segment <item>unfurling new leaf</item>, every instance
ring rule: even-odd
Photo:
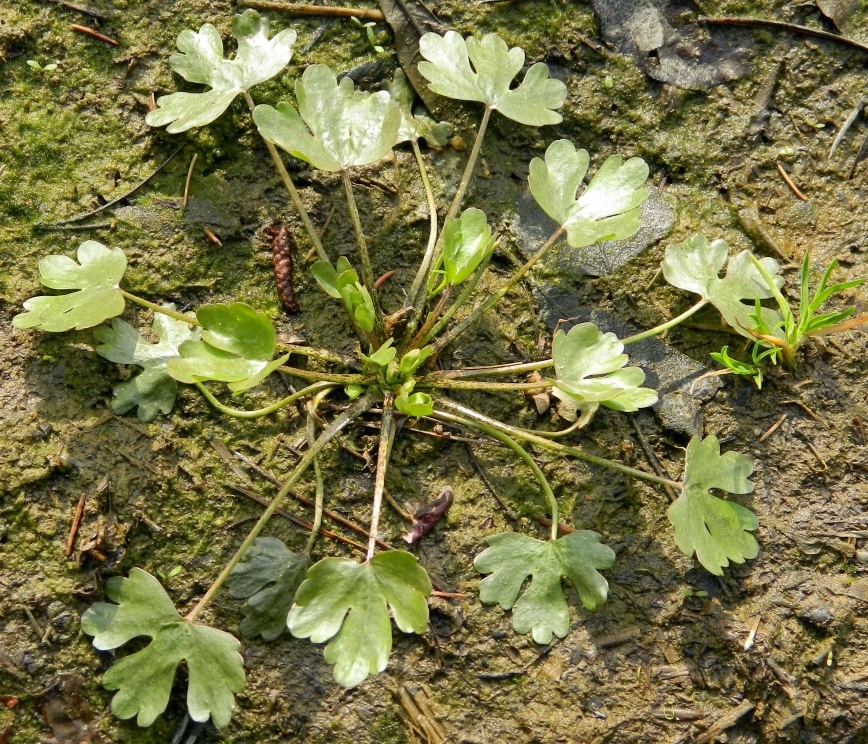
[[[608,158],[579,197],[578,190],[587,172],[590,158],[585,150],[577,150],[568,140],[557,140],[547,148],[544,159],[534,158],[530,165],[529,184],[531,192],[537,202],[550,217],[565,228],[569,245],[575,248],[585,247],[606,240],[622,240],[634,234],[639,226],[639,208],[648,196],[648,188],[641,188],[648,176],[648,165],[640,158],[631,158],[625,162],[617,155]]]
[[[230,595],[235,598],[247,598],[241,612],[246,616],[239,627],[241,632],[246,638],[261,635],[265,641],[275,640],[287,628],[287,616],[294,601],[296,590],[303,580],[309,564],[307,556],[290,552],[281,540],[268,537],[258,537],[229,575],[226,585]]]
[[[73,289],[77,291],[62,295],[33,297],[23,302],[26,312],[15,316],[12,321],[13,326],[20,329],[37,328],[47,331],[58,332],[74,329],[78,330],[95,326],[110,318],[120,315],[124,311],[125,301],[119,285],[127,266],[126,256],[120,248],[109,249],[100,243],[88,240],[81,244],[77,251],[78,263],[66,256],[58,255],[47,256],[40,261],[39,268],[42,284],[48,288],[66,290]]]
[[[480,584],[480,600],[486,604],[498,603],[504,611],[513,608],[513,628],[518,633],[532,632],[535,643],[549,644],[553,634],[562,639],[569,632],[569,611],[561,583],[562,577],[568,578],[576,589],[584,606],[590,610],[598,608],[607,599],[608,583],[598,571],[612,566],[616,553],[600,541],[600,535],[590,531],[576,531],[554,541],[543,542],[519,533],[503,533],[485,539],[490,547],[476,558],[473,565],[479,573],[490,574]],[[520,599],[519,594],[528,576],[532,581]]]
[[[134,327],[119,318],[113,319],[110,327],[100,327],[94,330],[94,337],[100,344],[94,348],[99,355],[115,363],[142,366],[144,370],[133,378],[114,387],[111,408],[115,413],[123,414],[137,406],[139,422],[152,422],[160,412],[168,415],[173,407],[177,392],[177,382],[167,373],[166,366],[169,360],[179,358],[179,346],[187,340],[197,340],[200,332],[183,322],[159,313],[154,313],[153,328],[160,341],[155,344],[145,341]],[[168,303],[167,308],[174,311],[174,305]]]
[[[299,638],[310,638],[313,643],[329,642],[323,654],[327,662],[334,665],[334,677],[337,682],[348,687],[359,685],[371,674],[376,674],[386,668],[392,642],[389,608],[399,629],[405,632],[424,633],[428,622],[428,607],[425,599],[431,590],[430,579],[411,554],[399,550],[376,554],[369,562],[361,564],[342,558],[326,558],[313,566],[296,594],[296,602],[289,614],[288,625],[292,634]]]
[[[531,66],[520,85],[511,89],[511,83],[524,66],[525,52],[517,47],[510,49],[497,34],[488,34],[480,41],[474,37],[462,38],[457,32],[449,31],[443,36],[432,33],[425,34],[420,40],[420,52],[427,61],[419,62],[418,72],[430,81],[429,87],[433,92],[455,99],[481,102],[510,119],[526,125],[539,126],[559,123],[563,118],[553,110],[562,106],[567,94],[566,86],[560,81],[550,78],[548,68],[544,63],[537,63]]]
[[[447,283],[456,286],[464,282],[491,253],[495,244],[484,211],[474,208],[467,208],[458,219],[447,219],[443,229],[444,244],[442,258]]]
[[[743,506],[713,496],[709,489],[717,489],[736,494],[747,494],[753,491],[754,483],[748,479],[753,469],[750,459],[743,454],[728,452],[721,456],[717,437],[711,436],[704,439],[695,436],[688,444],[682,493],[666,512],[674,528],[676,543],[683,553],[690,556],[695,552],[700,563],[713,574],[721,575],[730,561],[741,563],[757,556],[759,547],[751,532],[759,527],[756,516]]]
[[[574,421],[576,409],[598,404],[620,411],[633,411],[655,404],[659,398],[653,389],[640,387],[646,378],[644,372],[637,367],[626,367],[628,356],[622,353],[624,346],[614,333],[602,333],[593,323],[583,323],[575,326],[567,333],[560,331],[554,336],[552,348],[556,377],[552,393],[565,404],[560,410],[567,412],[572,407]]]
[[[352,79],[345,77],[338,83],[334,72],[326,65],[311,65],[296,84],[297,110],[288,102],[279,102],[277,108],[261,104],[254,109],[253,117],[261,135],[294,156],[322,170],[336,172],[350,167],[370,164],[385,156],[396,143],[402,119],[401,112],[385,90],[372,94],[354,90]]]
[[[167,366],[168,373],[178,381],[189,384],[210,380],[227,382],[234,393],[238,394],[257,385],[289,358],[288,354],[276,360],[272,359],[276,350],[276,333],[271,322],[265,315],[258,313],[245,303],[204,305],[197,312],[197,318],[202,325],[201,340],[184,342],[179,348],[181,358],[169,360]]]
[[[148,636],[153,640],[147,647],[114,663],[102,680],[105,688],[118,691],[112,700],[111,709],[121,719],[137,716],[139,726],[148,726],[166,709],[177,666],[185,660],[189,675],[187,705],[190,716],[194,721],[205,722],[210,717],[217,728],[223,727],[229,722],[234,706],[234,695],[244,687],[245,679],[239,642],[232,636],[220,630],[187,622],[176,611],[171,600],[157,580],[144,571],[134,567],[127,578],[113,577],[106,584],[106,596],[116,604],[96,603],[82,615],[81,626],[85,633],[94,636],[93,645],[100,650],[114,650],[135,637]]]
[[[268,40],[269,22],[253,10],[249,9],[233,18],[232,30],[238,41],[238,50],[234,60],[224,59],[222,39],[212,24],[204,24],[198,32],[187,29],[178,34],[177,45],[180,52],[169,57],[170,66],[187,81],[210,86],[210,90],[199,93],[179,92],[157,99],[158,108],[148,114],[145,122],[156,127],[168,124],[168,133],[177,133],[212,122],[223,113],[236,96],[275,76],[290,62],[297,33],[287,28]]]

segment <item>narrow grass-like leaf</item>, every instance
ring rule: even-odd
[[[39,268],[42,284],[48,288],[66,290],[73,289],[77,291],[62,295],[33,297],[23,302],[26,312],[15,316],[12,321],[13,326],[20,329],[35,328],[56,333],[73,329],[78,330],[95,326],[122,313],[125,308],[125,300],[118,287],[127,267],[126,256],[120,248],[109,249],[100,243],[88,240],[81,244],[77,250],[78,263],[68,257],[60,255],[47,256],[40,261]]]
[[[411,554],[400,551],[389,551],[374,556],[369,562],[361,564],[342,558],[325,558],[313,566],[296,594],[296,603],[289,613],[288,624],[291,633],[298,638],[308,638],[315,643],[329,641],[324,654],[326,661],[334,665],[334,679],[346,687],[359,686],[369,675],[378,673],[386,667],[392,643],[389,609],[399,629],[405,632],[424,633],[428,622],[428,608],[425,599],[431,588],[429,577]]]
[[[709,489],[717,489],[736,494],[747,494],[753,491],[754,483],[748,479],[753,469],[750,459],[742,454],[731,452],[721,455],[717,438],[712,435],[703,439],[695,437],[688,443],[682,493],[666,512],[674,528],[676,543],[683,553],[690,556],[695,552],[700,563],[713,574],[721,575],[730,561],[740,563],[757,556],[759,547],[751,532],[759,527],[756,516],[744,506],[712,496]]]
[[[569,632],[569,611],[561,583],[562,577],[568,578],[576,589],[584,606],[591,611],[607,601],[608,583],[598,571],[612,566],[616,553],[600,541],[600,535],[590,531],[576,531],[554,541],[542,541],[517,533],[504,533],[487,538],[488,548],[475,559],[474,566],[480,573],[491,574],[480,583],[480,600],[486,604],[498,603],[504,611],[513,608],[513,628],[518,633],[532,632],[535,643],[550,644],[553,634],[562,639]],[[528,578],[532,581],[519,599],[519,595]]]
[[[220,630],[187,622],[178,614],[166,593],[155,577],[134,567],[127,578],[113,577],[106,584],[106,596],[115,603],[96,603],[82,615],[81,626],[85,633],[94,636],[93,645],[100,650],[114,650],[136,636],[150,636],[152,642],[140,651],[115,662],[103,679],[105,688],[118,691],[112,700],[111,709],[121,719],[136,717],[139,726],[148,726],[166,709],[177,667],[182,661],[186,662],[189,675],[187,705],[190,716],[194,721],[204,722],[210,718],[218,729],[228,724],[234,707],[234,695],[244,687],[245,679],[239,642],[232,636]]]

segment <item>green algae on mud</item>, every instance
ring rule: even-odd
[[[457,590],[468,593],[462,626],[438,641],[445,646],[444,674],[418,645],[401,648],[407,660],[388,677],[343,699],[316,653],[291,640],[249,649],[250,662],[261,677],[249,688],[226,740],[267,741],[302,732],[309,741],[380,741],[379,720],[392,715],[391,686],[427,682],[440,713],[469,740],[530,736],[551,741],[568,731],[593,741],[616,732],[632,740],[664,738],[690,725],[651,721],[651,713],[693,695],[708,718],[726,710],[733,694],[766,701],[771,712],[763,721],[741,722],[739,733],[784,741],[800,726],[817,740],[844,740],[843,715],[854,729],[865,724],[865,709],[850,693],[819,697],[807,682],[827,691],[831,672],[848,679],[866,663],[853,639],[865,631],[858,619],[835,614],[831,625],[817,625],[771,603],[776,598],[798,608],[801,597],[786,586],[815,587],[817,575],[835,586],[842,556],[826,537],[804,551],[779,533],[811,534],[810,508],[831,510],[830,529],[857,528],[858,514],[847,512],[844,497],[864,507],[849,449],[861,447],[856,438],[837,443],[800,408],[780,403],[793,395],[784,378],[763,399],[735,384],[708,407],[705,425],[755,448],[774,487],[756,505],[763,519],[782,527],[763,536],[762,566],[710,589],[708,601],[684,603],[680,590],[686,576],[705,582],[653,536],[665,503],[654,490],[552,462],[572,479],[561,483],[576,501],[575,516],[622,546],[615,604],[538,661],[539,649],[511,632],[497,612],[477,606],[463,556],[479,549],[485,528],[461,537],[452,529],[424,549]],[[131,526],[121,570],[140,564],[163,570],[186,565],[169,587],[178,604],[195,597],[237,538],[218,527],[257,512],[215,484],[234,478],[206,441],[210,434],[251,455],[286,423],[242,425],[215,418],[191,396],[170,420],[137,429],[113,419],[100,423],[115,368],[89,354],[85,334],[71,343],[11,335],[4,329],[3,431],[26,427],[27,439],[3,435],[0,565],[11,601],[2,608],[3,648],[26,673],[26,683],[0,676],[31,710],[43,709],[36,695],[62,673],[81,673],[103,737],[116,741],[167,741],[181,716],[178,708],[150,731],[112,721],[97,679],[104,664],[78,636],[75,617],[86,605],[73,592],[92,589],[90,574],[61,559],[69,523],[81,490],[89,491],[84,529],[95,530],[102,515]],[[775,156],[800,139],[782,116],[773,141],[748,147],[739,131],[766,76],[763,62],[749,78],[706,94],[688,93],[668,112],[658,85],[647,83],[630,61],[591,54],[571,34],[595,35],[590,12],[580,8],[574,22],[567,3],[531,2],[513,6],[454,7],[451,21],[468,31],[527,27],[510,39],[542,55],[551,39],[582,72],[574,76],[567,125],[590,150],[638,153],[670,175],[667,191],[680,210],[672,240],[713,225],[737,250],[750,246],[716,186],[742,179],[745,163],[728,171],[734,154],[758,168],[749,185],[763,198],[776,235],[802,246],[811,239],[825,256],[845,250],[853,277],[865,274],[864,254],[846,247],[859,236],[862,219],[856,210],[862,182],[840,185],[843,162],[821,166],[836,125],[847,115],[864,80],[858,59],[823,45],[791,44],[788,53],[798,73],[782,80],[779,105],[793,110],[806,143],[796,177],[814,187],[826,228],[804,236],[783,211],[791,199],[773,174]],[[159,58],[181,28],[212,19],[224,32],[228,9],[189,2],[170,14],[160,4],[114,5],[122,14],[107,29],[144,54],[127,85],[119,55],[70,34],[65,26],[82,18],[68,11],[43,17],[44,5],[22,2],[0,17],[29,29],[2,66],[3,86],[17,86],[0,97],[6,171],[0,180],[4,315],[7,320],[36,288],[33,258],[72,249],[80,236],[33,231],[32,224],[87,210],[94,193],[110,199],[161,161],[173,147],[140,124],[151,87],[175,88]],[[242,228],[288,217],[282,194],[252,136],[240,147],[202,131],[167,173],[133,199],[173,229],[154,239],[119,222],[120,244],[141,254],[131,274],[137,289],[183,303],[243,297],[278,316],[265,251]],[[439,482],[461,481],[453,520],[476,525],[501,518],[458,444],[443,449],[424,442],[406,446],[422,477],[395,472],[397,494],[410,496]],[[810,353],[809,369],[826,380],[808,389],[804,405],[822,410],[838,432],[850,432],[852,414],[863,420],[868,410],[859,380],[865,344],[856,337],[843,342],[843,352]],[[208,154],[230,194],[216,199],[221,212],[238,216],[239,231],[220,250],[158,200],[178,201],[193,148]],[[97,139],[73,126],[61,148],[32,138],[53,134],[37,122],[27,124],[28,145],[14,149],[16,99],[51,95],[57,86],[95,116],[112,117]],[[577,283],[577,292],[596,303],[612,304],[645,327],[657,310],[630,303],[636,272],[647,285],[662,254],[661,245],[607,279]],[[755,443],[782,408],[808,433],[827,458],[838,486],[833,494],[796,435]],[[739,650],[754,612],[762,613],[767,654],[794,679],[795,702],[788,704],[760,660]],[[331,346],[337,313],[302,279],[305,333]],[[315,61],[346,62],[370,53],[361,34],[343,41],[333,28],[312,53]],[[673,683],[660,676],[663,657],[652,639],[658,630],[684,663],[700,665],[703,681]],[[497,361],[516,350],[496,332],[518,315],[509,311],[474,335],[472,352]],[[509,204],[518,187],[510,183],[506,147],[486,156],[496,200]],[[589,433],[601,445],[635,448],[634,434],[613,414]],[[635,622],[650,640],[602,652],[593,641]],[[25,58],[53,59],[65,48],[57,85],[30,78]],[[512,462],[495,452],[481,459],[506,499]],[[709,349],[706,335],[682,330],[673,335],[680,347],[702,360]],[[315,182],[305,193],[322,224],[329,210],[329,182]],[[551,4],[565,22],[536,42],[526,37]],[[35,719],[18,714],[12,741],[31,742],[44,733]],[[678,436],[646,429],[660,457],[675,460]],[[504,397],[491,413],[533,423],[536,414]],[[59,634],[51,647],[37,642],[21,607]],[[87,466],[53,471],[45,458],[64,451]],[[732,3],[724,11],[783,13],[781,4]],[[830,640],[836,644],[834,672],[811,661]],[[335,454],[334,467],[365,482],[352,455]],[[419,197],[397,171],[403,216]],[[340,506],[363,519],[357,491],[339,492]],[[58,158],[28,173],[26,158],[42,150]],[[237,609],[227,603],[214,611],[225,628],[238,621]],[[670,310],[683,298],[659,287],[652,297]],[[752,46],[761,58],[778,38],[764,33]],[[409,265],[401,254],[409,227],[393,245],[395,265]],[[491,629],[509,639],[521,662],[506,655]],[[837,80],[830,58],[856,68]],[[519,349],[533,349],[537,338],[522,330]],[[526,136],[501,130],[517,147],[528,147]],[[864,569],[850,557],[858,588],[864,583]],[[271,467],[282,473],[291,459],[283,452]],[[112,479],[110,493],[96,494],[104,476]],[[485,675],[522,671],[504,682]],[[822,91],[835,92],[837,103],[822,103]],[[805,123],[827,117],[825,132]],[[137,512],[164,530],[154,534]],[[303,538],[286,530],[285,538],[299,546]],[[614,94],[602,84],[607,74],[614,78]],[[754,417],[736,409],[749,400]],[[378,207],[392,202],[372,191]],[[265,718],[273,690],[281,692]],[[637,553],[652,573],[638,570]]]

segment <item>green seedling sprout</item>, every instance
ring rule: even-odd
[[[121,287],[127,263],[123,251],[87,240],[76,257],[50,256],[39,262],[43,285],[65,293],[28,299],[13,326],[56,332],[93,327],[97,353],[113,362],[141,367],[143,372],[116,387],[111,407],[120,414],[134,409],[144,423],[171,412],[181,385],[197,390],[220,414],[255,419],[298,404],[308,446],[268,507],[194,607],[182,618],[156,579],[139,568],[106,583],[107,603],[97,603],[84,614],[82,627],[99,650],[117,649],[136,636],[149,636],[149,646],[116,662],[104,677],[116,715],[148,725],[165,710],[177,666],[185,661],[189,674],[187,704],[192,719],[226,726],[245,679],[237,639],[198,620],[222,588],[243,601],[241,634],[273,641],[284,631],[326,645],[324,655],[340,685],[355,686],[386,668],[392,644],[392,621],[402,633],[425,633],[431,584],[424,566],[406,550],[378,551],[379,523],[393,445],[404,417],[429,417],[443,425],[470,429],[513,452],[533,475],[552,522],[548,540],[512,532],[491,536],[474,565],[481,574],[480,599],[512,611],[513,628],[542,644],[569,633],[571,611],[561,581],[569,579],[589,612],[605,603],[609,587],[604,574],[616,556],[597,533],[581,529],[561,537],[558,499],[531,450],[575,459],[673,489],[680,495],[668,511],[678,547],[713,573],[757,555],[756,518],[745,507],[710,491],[748,494],[752,489],[750,460],[733,452],[721,455],[715,437],[693,438],[687,448],[683,483],[636,469],[558,440],[577,433],[601,407],[630,412],[655,404],[658,393],[643,386],[645,373],[630,363],[624,347],[665,331],[711,302],[734,321],[774,324],[778,314],[742,303],[777,296],[776,263],[754,263],[743,254],[730,260],[726,278],[717,277],[728,256],[725,245],[698,237],[669,250],[662,270],[675,285],[701,293],[701,301],[671,321],[621,340],[587,322],[554,334],[551,359],[481,368],[445,369],[440,356],[535,267],[561,239],[574,249],[632,235],[638,228],[649,168],[641,159],[612,156],[593,170],[589,153],[559,139],[530,164],[529,189],[539,205],[558,225],[552,234],[511,277],[493,287],[488,267],[498,239],[485,212],[463,205],[493,112],[522,124],[540,127],[560,122],[566,87],[537,62],[516,85],[526,55],[494,35],[464,39],[455,32],[422,36],[420,71],[435,93],[484,105],[476,137],[454,196],[441,221],[421,142],[442,147],[452,128],[414,108],[413,92],[400,70],[387,91],[363,93],[324,65],[311,65],[295,83],[295,104],[255,105],[249,89],[281,73],[292,56],[296,33],[287,29],[270,38],[268,22],[249,9],[232,20],[238,52],[229,60],[214,26],[181,32],[169,64],[188,81],[206,86],[205,92],[164,95],[146,121],[174,133],[211,123],[240,95],[245,101],[319,258],[310,271],[323,291],[343,307],[359,346],[354,356],[323,349],[279,345],[269,316],[245,303],[207,304],[188,314],[145,300]],[[429,231],[402,307],[388,307],[373,280],[377,245],[369,245],[350,181],[353,169],[375,163],[404,142],[413,150],[429,216]],[[376,410],[381,426],[365,560],[314,555],[326,497],[318,456],[347,426]],[[341,177],[354,236],[356,256],[330,260],[277,151]],[[500,422],[451,399],[450,390],[551,392],[569,426],[560,432],[535,432]],[[313,528],[303,552],[295,553],[263,531],[290,491],[312,471],[317,494]],[[230,406],[225,401],[255,387],[277,371],[303,383],[297,392],[254,411]],[[153,311],[154,344],[121,318],[128,300]],[[828,274],[809,306],[852,283],[825,288]],[[293,354],[317,360],[309,369],[289,364]],[[520,376],[545,370],[553,376],[525,383]],[[489,279],[484,296],[469,310],[482,278]],[[314,422],[340,410],[317,434]],[[804,332],[820,330],[813,315]],[[848,316],[821,316],[834,324]]]

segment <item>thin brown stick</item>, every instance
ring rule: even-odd
[[[351,546],[363,553],[366,551],[366,547],[360,543],[325,529],[321,527],[319,534],[336,540]],[[263,506],[268,506],[269,502],[265,499],[250,491],[234,484],[226,484],[226,486]],[[274,512],[297,525],[309,531],[312,529],[312,524],[278,507]]]
[[[89,212],[48,225],[35,225],[38,227],[57,227],[70,224],[81,221],[99,213],[104,210],[111,207],[130,196],[151,180],[158,173],[167,165],[172,161],[182,148],[178,147],[170,156],[145,178],[125,193]]]
[[[98,11],[87,7],[68,2],[64,0],[60,0],[57,4],[63,7],[95,18],[99,20],[105,20],[106,16]]]
[[[197,151],[193,156],[187,173],[183,194],[182,206],[181,207],[181,213],[183,214],[187,207],[188,202],[190,185],[196,162],[198,157]]]
[[[712,25],[759,26],[789,31],[793,33],[810,36],[850,46],[868,54],[868,46],[852,39],[812,28],[784,22],[764,19],[758,19],[743,17],[708,17],[700,16],[696,22]]]
[[[93,38],[104,42],[116,47],[119,46],[119,42],[88,27],[77,24],[71,24],[69,29],[87,35]]]
[[[372,9],[339,7],[277,2],[268,2],[261,0],[241,0],[239,6],[263,10],[271,10],[284,12],[299,16],[355,17],[361,19],[384,22],[385,18],[384,14],[380,11]]]
[[[802,193],[791,179],[779,162],[776,165],[779,172],[787,185],[796,196],[798,198],[803,201],[808,201],[808,198]]]
[[[65,557],[69,558],[72,554],[77,535],[82,519],[87,496],[87,491],[83,491],[80,497],[73,518],[65,550]]]
[[[777,421],[771,426],[758,438],[758,442],[763,442],[775,432],[781,425],[787,417],[788,413],[783,413]]]

